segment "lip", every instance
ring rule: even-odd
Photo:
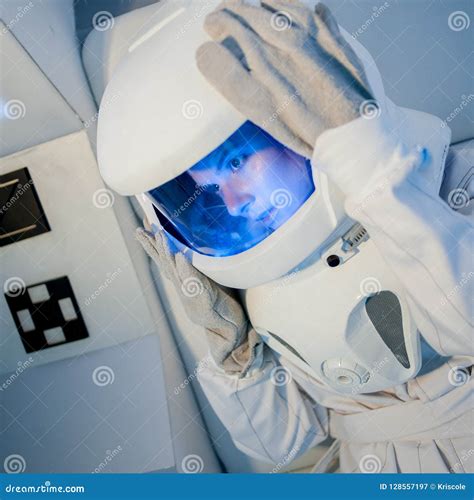
[[[272,221],[276,212],[276,209],[277,208],[273,207],[261,213],[257,219],[255,219],[259,222],[263,222],[263,223],[267,224]]]

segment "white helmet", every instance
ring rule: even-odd
[[[218,5],[218,0],[202,3],[189,0],[163,0],[156,25],[130,45],[128,54],[118,66],[103,96],[98,125],[98,160],[102,176],[109,186],[123,195],[136,195],[151,223],[168,231],[177,246],[189,248],[194,266],[218,283],[235,288],[248,288],[271,281],[286,274],[315,252],[345,218],[342,195],[325,177],[312,169],[310,162],[279,143],[237,111],[202,76],[196,64],[195,55],[197,48],[209,38],[203,29],[204,17]],[[363,62],[373,93],[383,95],[381,80],[374,63],[367,51],[351,37],[343,32]],[[215,184],[212,172],[223,168],[231,184]],[[249,194],[249,181],[255,191]]]

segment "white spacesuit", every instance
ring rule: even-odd
[[[240,449],[252,456],[273,463],[287,463],[330,436],[337,440],[315,471],[326,471],[337,454],[342,472],[458,472],[473,469],[472,448],[472,331],[472,259],[473,225],[470,215],[457,213],[453,197],[467,198],[461,203],[463,210],[469,203],[470,191],[448,181],[467,177],[469,162],[458,158],[450,167],[466,173],[448,177],[443,188],[450,200],[439,197],[451,133],[441,120],[426,114],[397,107],[385,97],[381,78],[368,52],[346,34],[342,34],[362,62],[373,99],[363,99],[361,116],[323,129],[310,146],[311,162],[303,145],[271,135],[265,125],[286,110],[294,96],[260,121],[237,111],[201,74],[195,62],[196,48],[208,40],[201,18],[185,1],[165,2],[162,20],[155,31],[134,45],[130,55],[120,64],[105,93],[99,119],[98,145],[99,165],[107,184],[124,195],[137,195],[153,231],[160,234],[203,275],[187,277],[184,258],[167,275],[181,286],[215,282],[239,290],[253,332],[252,354],[241,371],[219,362],[201,367],[199,380],[215,411]],[[245,348],[232,358],[238,366]],[[241,348],[242,337],[232,347]]]

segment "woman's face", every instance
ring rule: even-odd
[[[250,231],[266,230],[272,232],[290,217],[302,204],[314,190],[308,160],[289,150],[255,127],[256,132],[251,138],[241,133],[241,137],[233,137],[187,172],[204,191],[214,193],[221,198],[230,215],[246,218]]]
[[[290,218],[315,190],[309,161],[283,146],[265,132],[250,122],[246,122],[219,147],[184,173],[165,184],[149,192],[150,196],[161,213],[169,223],[168,230],[172,232],[191,248],[207,255],[221,256],[232,255],[245,251],[262,241]]]

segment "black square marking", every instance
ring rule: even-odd
[[[24,347],[27,353],[45,349],[89,337],[87,329],[70,283],[66,276],[45,282],[16,288],[6,292],[5,297],[19,333]]]
[[[0,247],[47,232],[51,230],[45,214],[42,208],[39,197],[27,168],[26,167],[0,176]]]

